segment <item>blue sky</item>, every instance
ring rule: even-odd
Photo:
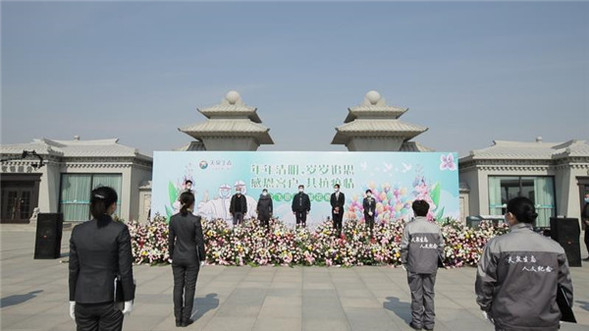
[[[560,3],[526,2],[511,3],[433,2],[318,3],[234,2],[217,3],[201,2],[1,2],[2,143],[26,142],[35,138],[72,139],[75,134],[85,139],[120,138],[120,143],[138,148],[145,153],[176,148],[192,140],[176,128],[206,119],[196,109],[218,104],[228,90],[238,90],[247,104],[256,107],[276,144],[259,150],[346,150],[343,146],[330,145],[336,126],[343,124],[348,107],[360,104],[367,90],[377,89],[389,104],[410,108],[401,120],[430,127],[414,140],[440,151],[455,151],[465,156],[470,150],[489,146],[493,139],[533,141],[539,135],[547,142],[589,138],[589,2]]]

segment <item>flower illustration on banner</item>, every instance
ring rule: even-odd
[[[455,163],[453,155],[450,153],[447,155],[441,155],[440,171],[441,170],[448,170],[453,171],[457,169],[456,163]]]

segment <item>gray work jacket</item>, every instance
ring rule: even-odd
[[[478,265],[475,289],[477,297],[476,301],[494,320],[497,328],[508,330],[554,330],[558,329],[561,313],[556,302],[557,286],[560,285],[569,302],[573,302],[573,290],[566,256],[562,247],[556,242],[539,234],[534,232],[530,224],[518,223],[512,227],[509,233],[492,239],[486,245]]]
[[[405,225],[403,236],[400,246],[401,252],[402,263],[406,265],[407,270],[414,273],[423,274],[431,274],[437,272],[438,264],[438,259],[442,256],[444,247],[444,240],[439,225],[434,222],[430,222],[424,217],[416,217]]]

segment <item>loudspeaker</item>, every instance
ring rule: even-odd
[[[552,217],[550,220],[550,232],[551,238],[559,243],[564,249],[568,259],[569,266],[581,267],[580,238],[580,228],[578,219],[574,218],[558,218]]]
[[[37,219],[37,224],[34,259],[55,259],[59,258],[61,254],[60,252],[63,227],[63,214],[59,213],[39,213]]]

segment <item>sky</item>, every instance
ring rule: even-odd
[[[118,137],[121,144],[138,148],[142,153],[178,148],[193,139],[176,128],[207,120],[195,110],[219,104],[228,90],[237,90],[247,105],[256,107],[276,144],[261,146],[260,151],[344,151],[345,146],[330,144],[337,126],[342,125],[349,108],[361,104],[367,90],[378,90],[389,105],[410,109],[399,119],[430,128],[413,140],[439,151],[457,152],[462,156],[473,150],[490,146],[493,140],[534,141],[539,135],[547,142],[563,142],[572,139],[589,140],[589,2],[266,2],[1,2],[1,144],[30,142],[33,138],[71,139],[78,134],[82,140]]]

